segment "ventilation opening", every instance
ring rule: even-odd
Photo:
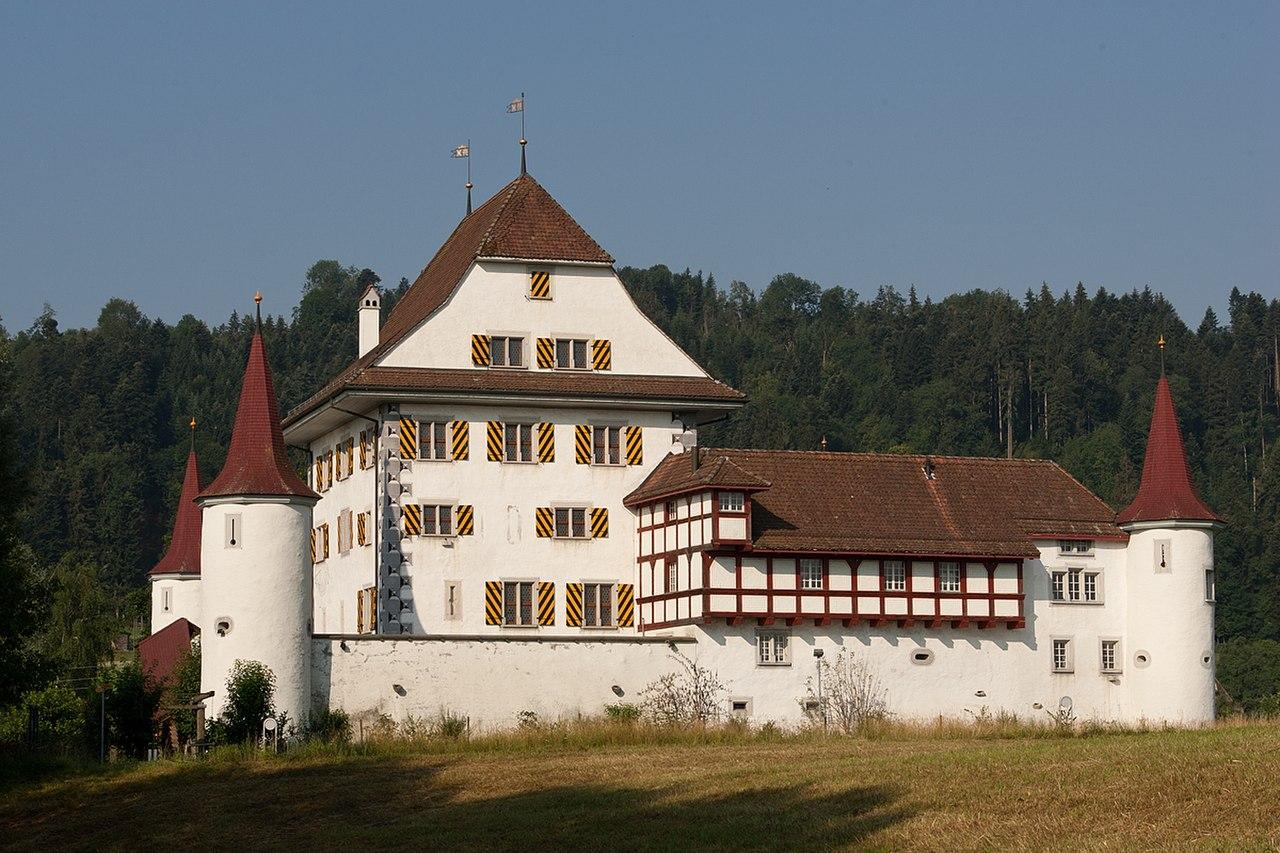
[[[223,637],[227,636],[232,631],[232,620],[228,617],[220,617],[215,622],[215,632],[218,636]]]
[[[739,698],[730,698],[729,702],[730,714],[733,718],[744,719],[751,715],[751,698],[737,697]]]
[[[1208,667],[1212,666],[1212,656],[1208,653],[1204,653],[1201,660],[1203,666]]]
[[[1150,663],[1150,656],[1148,652],[1144,651],[1139,651],[1135,653],[1135,665],[1139,668],[1146,668]]]
[[[912,651],[910,656],[912,664],[919,665],[928,665],[932,663],[934,659],[934,654],[931,650],[925,649],[917,649]]]

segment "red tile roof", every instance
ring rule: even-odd
[[[739,403],[746,398],[742,393],[714,379],[694,376],[658,376],[606,373],[579,373],[524,370],[381,367],[363,367],[352,374],[340,376],[290,412],[284,422],[290,426],[341,392],[423,392],[542,396],[567,396],[597,399],[646,400],[658,399],[694,403]]]
[[[169,547],[163,557],[150,571],[149,575],[179,574],[200,575],[202,512],[195,500],[201,488],[195,450],[190,450]]]
[[[666,498],[676,494],[704,490],[708,488],[729,489],[746,492],[752,492],[768,489],[771,484],[763,478],[744,470],[726,456],[709,454],[704,451],[697,456],[699,467],[693,470],[694,453],[674,454],[667,458],[673,461],[668,464],[666,460],[638,487],[623,500],[626,506],[633,507],[643,504],[655,498]]]
[[[228,496],[284,496],[319,499],[318,495],[299,478],[287,457],[280,422],[279,409],[260,331],[253,336],[229,449],[224,467],[218,477],[200,494],[200,498]]]
[[[179,618],[162,629],[139,642],[138,649],[139,660],[144,674],[150,677],[154,683],[162,685],[167,683],[172,676],[175,667],[184,652],[190,650],[192,639],[200,633],[199,628],[184,618]]]
[[[1167,378],[1162,376],[1157,386],[1141,483],[1134,501],[1117,515],[1117,523],[1124,524],[1139,522],[1172,520],[1223,521],[1199,497],[1192,482],[1179,425]]]
[[[700,470],[723,459],[769,486],[752,496],[752,547],[769,551],[972,557],[1034,558],[1040,555],[1031,537],[1125,538],[1125,533],[1114,525],[1114,511],[1055,463],[1046,461],[907,455],[702,448]],[[628,505],[661,499],[663,495],[687,490],[697,479],[686,454],[668,456],[627,500]],[[924,474],[927,460],[934,467],[932,480]]]

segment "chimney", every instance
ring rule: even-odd
[[[358,356],[362,357],[378,344],[380,327],[380,294],[375,284],[371,282],[365,289],[361,295],[358,309]]]

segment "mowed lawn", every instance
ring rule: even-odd
[[[1265,848],[1280,845],[1280,724],[1260,723],[1198,731],[1095,735],[1090,737],[989,739],[933,735],[876,739],[734,735],[531,735],[456,743],[396,744],[261,758],[228,755],[206,762],[161,762],[125,770],[9,787],[0,794],[0,844],[15,849],[305,848],[320,849],[656,849],[1013,848],[1120,849],[1191,846]]]

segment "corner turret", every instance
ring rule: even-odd
[[[149,572],[152,592],[151,634],[157,633],[179,618],[198,624],[201,617],[201,558],[202,512],[195,500],[201,489],[196,453],[193,446],[188,455],[182,487],[169,546],[163,557]]]

